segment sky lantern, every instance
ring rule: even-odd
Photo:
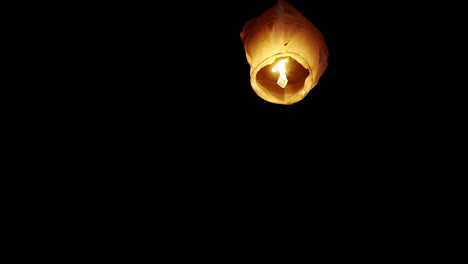
[[[307,18],[288,2],[279,0],[274,5],[259,16],[246,22],[240,35],[246,54],[247,60],[250,66],[250,82],[253,89],[258,96],[267,101],[276,104],[289,105],[301,101],[317,84],[328,64],[328,50],[322,34]]]

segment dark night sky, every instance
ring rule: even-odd
[[[147,98],[160,98],[159,103],[172,105],[174,109],[198,111],[190,107],[217,106],[221,112],[233,110],[287,114],[312,114],[339,108],[341,103],[348,107],[347,112],[358,106],[346,101],[352,99],[360,104],[367,103],[361,96],[370,92],[378,96],[372,101],[377,102],[391,84],[400,83],[398,69],[392,68],[397,64],[396,60],[407,59],[402,47],[410,49],[406,35],[410,36],[410,31],[400,31],[401,23],[390,19],[391,7],[376,7],[369,9],[353,4],[320,3],[316,1],[294,0],[289,2],[307,17],[323,34],[330,52],[329,66],[318,84],[304,100],[292,106],[273,105],[256,96],[249,84],[249,68],[239,36],[245,22],[256,17],[274,4],[275,0],[219,2],[212,3],[195,1],[184,5],[171,4],[160,6],[135,6],[117,15],[117,21],[109,21],[116,30],[118,52],[124,59],[115,63],[122,63],[128,71],[139,76],[140,85],[136,84],[134,89],[139,90],[143,86],[149,87],[153,86],[155,94],[148,94]],[[156,78],[166,76],[162,85],[156,83]],[[405,14],[399,14],[399,22],[404,19]]]
[[[168,193],[161,202],[183,200],[184,204],[205,195],[207,201],[196,204],[196,208],[204,204],[219,203],[216,208],[230,208],[222,197],[229,197],[234,204],[241,200],[255,212],[267,205],[277,211],[277,206],[288,208],[308,203],[295,212],[308,212],[335,200],[342,205],[348,201],[351,212],[361,201],[353,203],[360,195],[363,201],[376,203],[369,212],[382,207],[377,198],[381,195],[392,201],[406,191],[419,190],[435,167],[445,168],[438,157],[450,152],[436,150],[450,135],[441,136],[437,131],[450,122],[446,115],[444,99],[451,87],[447,84],[439,86],[438,76],[444,63],[434,63],[434,54],[441,55],[432,33],[442,34],[435,20],[414,20],[414,14],[425,13],[396,3],[355,4],[332,1],[294,0],[288,1],[307,17],[324,35],[330,54],[328,67],[317,85],[302,101],[289,106],[272,104],[258,97],[250,86],[249,68],[239,35],[246,21],[254,18],[273,5],[275,1],[238,0],[232,1],[199,2],[131,3],[113,2],[106,6],[92,9],[99,21],[90,20],[84,45],[72,52],[83,52],[86,61],[80,71],[84,73],[82,83],[76,91],[76,121],[65,114],[63,120],[71,120],[71,130],[77,134],[64,140],[64,148],[70,140],[78,147],[78,166],[89,162],[99,168],[86,168],[84,174],[99,178],[101,174],[110,177],[103,184],[102,190],[110,190],[109,183],[119,182],[123,188],[113,188],[126,200],[132,197],[129,183],[135,182],[134,194]],[[422,196],[410,207],[412,211],[427,196]],[[350,218],[346,211],[335,219]],[[57,134],[63,132],[62,123],[58,122]],[[129,206],[144,204],[144,198]],[[89,19],[81,17],[80,24]],[[326,206],[332,211],[338,207]],[[434,173],[439,177],[446,173]]]
[[[307,17],[323,34],[329,50],[329,65],[315,88],[301,102],[288,106],[268,103],[256,95],[250,85],[249,67],[239,35],[246,21],[255,18],[274,4],[274,0],[230,1],[202,2],[151,4],[113,4],[106,7],[101,30],[96,35],[105,40],[100,47],[106,66],[98,65],[104,78],[94,93],[103,120],[134,135],[143,132],[145,138],[164,133],[195,144],[228,143],[230,147],[236,147],[238,142],[250,141],[270,147],[298,147],[301,151],[314,148],[328,149],[333,146],[350,154],[354,150],[369,146],[369,151],[377,151],[400,144],[398,139],[416,136],[415,128],[421,123],[425,123],[438,111],[436,102],[422,99],[433,90],[434,84],[427,81],[428,60],[426,55],[429,48],[424,45],[428,28],[438,28],[434,20],[431,27],[420,27],[424,23],[413,17],[417,10],[395,3],[370,5],[325,1],[292,0],[288,1]],[[243,143],[244,151],[251,144]]]
[[[317,232],[323,232],[328,239],[348,238],[361,238],[373,242],[375,237],[396,237],[398,245],[420,227],[424,239],[432,234],[426,226],[434,216],[434,207],[446,205],[439,189],[424,184],[438,185],[442,178],[450,177],[442,157],[454,152],[436,149],[446,145],[458,147],[459,143],[445,144],[452,131],[442,136],[438,133],[449,122],[443,101],[451,87],[438,81],[442,68],[453,66],[446,63],[434,63],[442,54],[434,36],[444,36],[435,19],[415,19],[414,14],[437,14],[391,2],[374,1],[367,4],[356,4],[352,1],[290,0],[324,35],[330,54],[328,67],[317,85],[302,101],[289,106],[272,104],[258,97],[250,86],[249,68],[239,35],[246,21],[254,18],[274,4],[274,0],[212,1],[141,1],[112,2],[87,8],[77,16],[78,31],[73,36],[75,48],[65,51],[77,61],[76,79],[64,78],[63,85],[53,100],[72,107],[52,108],[53,115],[59,114],[51,129],[46,123],[28,127],[32,131],[47,133],[47,137],[36,137],[45,147],[30,150],[19,145],[18,151],[47,159],[38,167],[25,161],[23,165],[38,170],[45,166],[61,176],[52,188],[66,192],[72,187],[77,189],[74,201],[89,200],[90,207],[65,203],[81,221],[75,226],[92,226],[93,235],[83,237],[86,243],[97,233],[100,248],[107,231],[112,244],[120,244],[130,234],[150,234],[151,230],[168,230],[170,239],[166,244],[180,252],[192,258],[197,256],[180,250],[179,243],[188,246],[201,245],[212,253],[203,241],[212,238],[206,234],[213,229],[213,241],[225,250],[228,246],[218,238],[233,238],[235,251],[258,247],[258,234],[278,235],[277,226],[287,227],[287,233],[306,234],[313,233],[314,241]],[[424,207],[429,209],[421,220],[411,217]],[[64,96],[70,82],[80,83],[71,93]],[[48,86],[44,85],[33,89],[46,93]],[[49,148],[49,138],[59,146]],[[67,202],[61,194],[52,198]],[[73,108],[73,116],[62,109]],[[390,249],[395,251],[395,244],[391,241]],[[130,238],[125,241],[147,241]],[[49,116],[40,116],[40,123]],[[371,236],[361,235],[367,230]],[[382,243],[373,243],[381,249]],[[99,214],[109,215],[100,219]]]
[[[371,46],[382,40],[370,38],[375,29],[368,29],[371,17],[358,6],[340,5],[297,0],[289,2],[307,17],[324,35],[330,54],[328,67],[318,84],[305,99],[291,106],[276,105],[265,101],[256,95],[250,85],[249,67],[239,35],[246,21],[255,18],[274,4],[275,0],[263,1],[220,1],[213,3],[196,2],[177,6],[137,6],[126,11],[127,17],[119,15],[119,26],[116,34],[119,38],[119,52],[124,59],[116,62],[125,65],[121,70],[129,72],[116,76],[126,80],[115,82],[120,89],[136,102],[143,100],[148,107],[154,100],[157,105],[164,105],[166,111],[191,114],[198,113],[210,122],[209,115],[214,114],[233,117],[246,115],[250,117],[258,115],[290,119],[298,116],[310,118],[314,116],[321,118],[331,114],[350,113],[364,102],[360,95],[367,93],[371,85],[376,86],[375,90],[382,89],[389,81],[375,77],[384,73],[377,69],[383,65],[379,60],[386,59],[385,47],[378,51],[381,55],[375,56],[376,48]],[[157,78],[165,79],[161,84],[157,84]],[[347,101],[352,97],[357,106]],[[160,11],[168,16],[159,16]],[[376,38],[383,37],[377,32]]]

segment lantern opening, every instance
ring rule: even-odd
[[[260,69],[252,77],[260,90],[258,92],[271,98],[275,98],[276,101],[281,102],[287,102],[297,96],[303,96],[300,94],[304,89],[305,83],[310,73],[308,69],[307,69],[295,59],[289,56],[287,57],[278,57],[275,61],[270,64],[265,65]],[[282,72],[275,68],[279,65],[284,65],[287,61],[287,67],[285,67],[284,76],[285,83],[283,88],[280,83],[283,79],[281,78]]]

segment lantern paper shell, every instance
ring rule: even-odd
[[[259,16],[246,22],[240,35],[246,54],[247,60],[250,66],[250,82],[253,89],[258,96],[269,102],[277,104],[290,105],[302,100],[318,82],[328,65],[328,50],[322,34],[306,17],[290,4],[281,0]],[[288,82],[284,88],[280,86],[278,80],[280,73],[272,70],[281,59],[288,59],[285,65]]]

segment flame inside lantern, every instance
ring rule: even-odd
[[[288,59],[281,59],[272,69],[272,71],[275,72],[279,71],[280,74],[278,78],[277,83],[281,88],[285,88],[288,82],[288,80],[286,74],[285,63],[288,62]]]

